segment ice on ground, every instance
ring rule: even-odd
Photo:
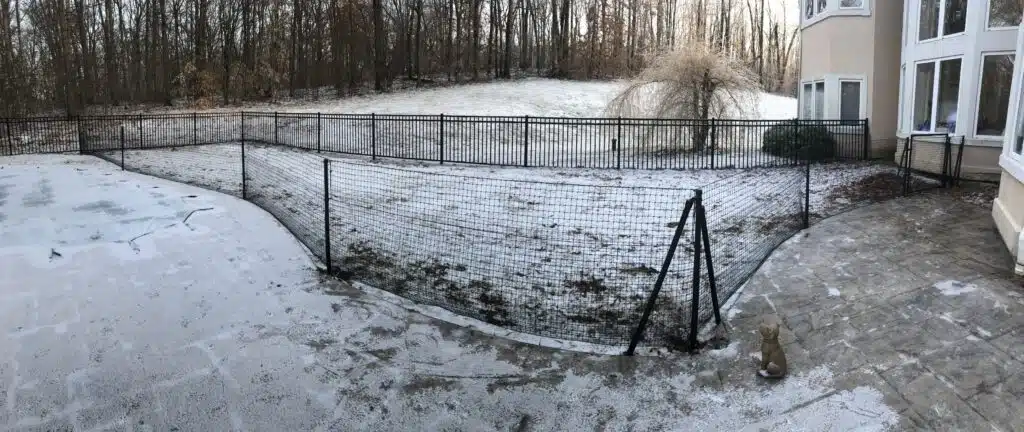
[[[841,295],[840,291],[836,288],[832,287],[828,287],[828,296],[831,297],[838,297]]]
[[[978,289],[976,285],[953,280],[947,280],[936,283],[933,287],[941,292],[944,296],[956,296],[972,292]]]

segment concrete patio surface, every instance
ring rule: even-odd
[[[392,297],[320,277],[305,250],[270,216],[248,203],[212,192],[122,171],[96,159],[74,156],[42,156],[0,159],[0,417],[0,430],[25,431],[356,431],[739,430],[743,431],[952,430],[1020,429],[1024,327],[1020,284],[999,272],[1008,257],[996,242],[985,210],[934,193],[869,207],[823,222],[783,245],[747,285],[729,314],[735,340],[728,347],[694,356],[672,353],[657,357],[601,356],[539,347],[515,342],[419,314]],[[758,348],[752,331],[762,319],[782,319],[792,375],[778,383],[755,378]]]
[[[1012,275],[1013,261],[994,228],[988,207],[969,204],[949,192],[937,191],[862,208],[824,221],[780,246],[745,287],[729,315],[736,337],[754,346],[756,326],[766,317],[784,322],[782,339],[795,370],[826,365],[833,371],[863,384],[868,384],[886,394],[886,401],[900,412],[905,428],[916,430],[1024,430],[1024,294],[1024,281]]]

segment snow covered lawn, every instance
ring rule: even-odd
[[[724,300],[777,244],[802,227],[803,168],[663,171],[508,168],[369,161],[331,156],[331,242],[333,263],[350,276],[426,304],[441,305],[456,312],[524,332],[622,346],[637,322],[643,300],[653,284],[684,204],[698,188],[703,191],[720,294]],[[323,154],[277,147],[247,145],[246,156],[249,198],[279,218],[314,251],[323,256]],[[231,192],[241,177],[240,145],[221,145],[126,152],[127,168]],[[898,193],[899,180],[893,167],[871,164],[835,164],[812,170],[811,213],[819,217]],[[691,233],[688,229],[666,283],[660,314],[648,335],[652,342],[678,335],[687,314],[692,261]]]

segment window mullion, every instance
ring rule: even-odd
[[[931,123],[929,132],[935,132],[937,123],[937,115],[939,104],[939,89],[941,85],[941,73],[942,61],[936,61],[933,70],[933,88],[931,112]]]

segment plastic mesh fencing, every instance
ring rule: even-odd
[[[500,176],[476,177],[425,170],[336,161],[330,165],[332,264],[343,277],[375,286],[405,297],[506,328],[544,336],[611,345],[627,344],[637,325],[686,201],[695,194],[691,189],[658,187],[628,187],[548,182]],[[647,341],[663,341],[686,334],[691,276],[689,259],[676,259],[667,277],[657,311],[646,333]]]

